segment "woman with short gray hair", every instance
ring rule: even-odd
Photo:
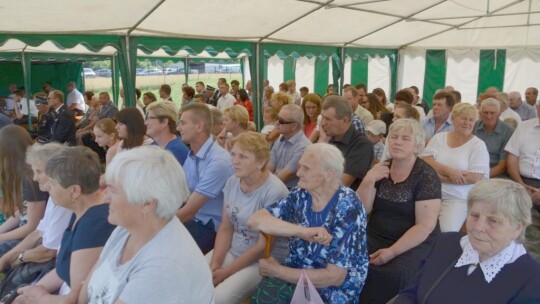
[[[109,222],[118,226],[109,239],[99,260],[96,264],[79,296],[79,303],[213,303],[214,293],[210,270],[199,248],[187,230],[175,215],[182,203],[186,201],[190,193],[182,167],[171,153],[158,148],[149,146],[131,149],[117,155],[108,166],[105,175],[108,191],[106,200],[109,204]]]
[[[366,214],[357,194],[349,188],[340,185],[340,178],[343,170],[344,158],[336,147],[328,144],[318,143],[307,147],[298,163],[299,167],[297,174],[299,178],[298,187],[291,190],[287,197],[253,214],[248,221],[248,227],[252,230],[276,236],[289,237],[289,255],[282,264],[273,258],[259,260],[260,273],[264,277],[258,286],[253,303],[289,303],[293,294],[294,286],[298,281],[303,270],[315,285],[324,303],[356,303],[365,281],[368,263],[365,232]]]
[[[20,295],[17,299],[18,303],[59,303],[63,301],[73,302],[77,297],[82,283],[97,260],[103,247],[114,228],[107,220],[109,209],[108,204],[104,203],[104,195],[99,188],[100,168],[99,156],[88,147],[67,147],[55,153],[47,162],[45,173],[48,177],[48,186],[50,195],[56,204],[74,212],[64,233],[57,256],[55,271],[51,271],[33,286],[24,287],[19,290]]]
[[[466,222],[467,236],[460,233],[450,233],[442,234],[435,244],[423,267],[409,287],[402,291],[394,303],[448,303],[450,299],[454,303],[540,303],[540,263],[528,253],[522,244],[525,230],[531,222],[531,199],[524,187],[510,180],[493,179],[478,182],[469,192],[467,200],[468,212]]]

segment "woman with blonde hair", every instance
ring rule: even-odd
[[[247,227],[247,220],[255,212],[281,199],[287,195],[288,191],[282,181],[268,171],[267,165],[271,154],[265,139],[261,134],[253,132],[246,132],[230,140],[232,161],[235,172],[235,175],[229,178],[223,190],[224,196],[224,204],[222,220],[217,234],[213,251],[209,252],[206,256],[213,274],[213,281],[215,288],[216,303],[239,303],[247,295],[251,294],[261,278],[258,267],[257,262],[262,256],[265,245],[265,239],[256,232],[249,231]],[[278,239],[273,253],[280,260],[284,258],[287,252],[287,243],[282,239]]]
[[[454,127],[453,131],[438,133],[430,140],[424,152],[423,159],[435,169],[442,183],[442,202],[439,220],[442,232],[455,231],[460,230],[467,216],[466,198],[468,193],[478,181],[489,178],[489,155],[485,143],[472,133],[475,123],[478,118],[478,111],[473,105],[466,103],[461,103],[454,106],[452,112],[452,123]]]
[[[248,131],[249,123],[249,114],[246,108],[240,105],[235,105],[230,107],[223,110],[223,129],[218,137],[218,141],[221,146],[227,149],[229,149],[228,141],[240,134]]]
[[[112,119],[108,118],[104,118],[96,122],[94,126],[93,132],[95,137],[95,141],[99,146],[107,149],[106,158],[106,164],[109,164],[112,159],[115,155],[117,151],[119,144],[120,140],[116,128],[116,123]]]

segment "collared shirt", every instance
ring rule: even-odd
[[[365,122],[354,112],[353,112],[351,117],[351,123],[353,127],[357,130],[359,134],[364,134],[365,132],[364,128],[365,126]],[[320,131],[322,119],[322,115],[320,113],[317,119],[317,124],[315,128],[315,131]],[[372,114],[368,112],[370,115]]]
[[[295,175],[294,177],[286,181],[285,185],[289,188],[295,187],[298,182],[298,177],[296,176],[297,166],[299,160],[303,154],[306,147],[311,144],[310,140],[305,136],[302,130],[298,130],[296,134],[294,134],[288,141],[282,134],[274,144],[271,151],[270,162],[276,166],[275,172],[276,174],[280,171],[285,168]]]
[[[440,125],[439,129],[435,130],[435,126],[436,122],[434,117],[428,117],[421,121],[422,127],[424,130],[426,136],[426,140],[430,140],[434,135],[440,132],[444,132],[453,131],[453,125],[451,120],[451,116],[450,116]]]
[[[99,114],[99,119],[108,118],[109,118],[113,119],[116,115],[118,111],[118,108],[110,101],[106,104],[101,106],[101,108]]]
[[[483,273],[484,278],[487,283],[491,282],[505,265],[515,262],[520,257],[526,253],[524,246],[513,241],[511,241],[509,245],[501,251],[493,256],[482,262],[480,262],[479,254],[472,246],[468,236],[464,236],[460,241],[460,244],[463,250],[462,254],[454,267],[457,268],[464,266],[469,266],[468,272],[469,276],[479,265]]]
[[[537,114],[536,113],[536,109],[532,106],[530,105],[526,102],[522,102],[520,106],[513,110],[518,113],[522,120],[525,121],[531,119],[536,118]]]
[[[235,99],[234,96],[229,93],[228,93],[225,95],[220,97],[217,102],[217,108],[221,110],[222,111],[227,108],[233,106],[236,101],[236,97]]]
[[[507,144],[505,150],[518,157],[519,161],[519,171],[522,176],[529,178],[540,179],[540,122],[538,118],[535,118],[521,123],[516,129]]]
[[[514,131],[514,129],[501,121],[497,121],[497,124],[493,132],[488,132],[485,127],[484,123],[480,120],[476,122],[473,130],[473,134],[480,138],[485,142],[490,158],[490,167],[494,167],[501,160],[505,160],[507,153],[504,149]]]
[[[337,147],[342,153],[345,160],[344,169],[344,173],[348,174],[356,178],[349,187],[354,190],[356,190],[364,176],[371,167],[373,160],[373,145],[369,140],[365,134],[360,134],[355,128],[351,126],[339,141],[332,137],[329,142],[329,143]]]
[[[188,185],[191,192],[196,192],[208,198],[208,200],[195,216],[195,220],[201,221],[205,225],[211,220],[213,220],[216,232],[221,222],[223,207],[223,195],[222,191],[228,178],[233,175],[232,161],[229,153],[215,142],[213,136],[210,136],[195,155],[191,149],[183,167]]]

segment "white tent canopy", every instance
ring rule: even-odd
[[[2,0],[0,28],[3,33],[112,34],[150,35],[248,41],[253,42],[280,42],[359,47],[412,48],[480,48],[531,47],[540,45],[540,1],[536,0],[338,0],[331,1],[311,0],[189,0],[181,1],[149,0],[139,1],[125,0],[65,1]]]

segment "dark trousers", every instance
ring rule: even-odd
[[[213,249],[216,236],[215,226],[211,219],[206,225],[200,221],[195,219],[188,222],[184,224],[184,225],[190,233],[194,239],[204,255]]]

